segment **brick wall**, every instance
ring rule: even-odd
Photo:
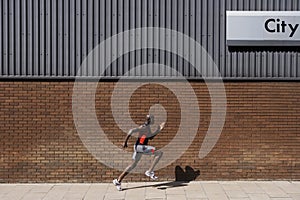
[[[225,83],[227,99],[227,113],[225,125],[220,138],[214,149],[203,159],[198,159],[198,153],[209,124],[211,111],[210,97],[206,85],[203,83],[191,82],[198,99],[201,113],[200,120],[200,125],[195,139],[186,152],[175,162],[157,172],[161,180],[175,180],[175,167],[184,169],[188,166],[201,173],[196,180],[286,179],[291,180],[300,180],[300,91],[299,82],[239,82]],[[97,161],[83,145],[78,135],[73,121],[72,108],[72,98],[73,82],[11,82],[7,81],[0,84],[0,182],[10,183],[15,182],[107,182],[118,176],[121,172],[109,168]],[[178,128],[180,119],[180,110],[179,103],[174,94],[164,87],[156,84],[148,84],[137,89],[132,95],[129,108],[133,120],[137,123],[142,123],[149,107],[154,104],[159,103],[163,105],[168,114],[167,124],[163,132],[151,143],[158,148],[165,146],[174,136]],[[111,95],[115,85],[115,82],[102,82],[98,85],[96,97],[96,107],[98,120],[104,131],[108,133],[108,137],[115,145],[120,146],[125,136],[114,121],[110,106]],[[129,181],[143,181],[148,180],[144,175],[132,174],[125,178]],[[134,143],[133,138],[129,142],[130,147]],[[89,83],[81,83],[86,84],[88,89]]]

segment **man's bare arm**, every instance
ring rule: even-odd
[[[148,139],[152,140],[160,131],[161,133],[161,131],[164,127],[165,126],[165,122],[164,122],[159,125],[161,126],[158,126],[157,130],[155,132],[151,133],[151,137]]]
[[[127,148],[128,147],[127,143],[129,139],[132,134],[138,132],[141,128],[142,127],[137,127],[139,128],[130,129],[127,135],[123,144],[123,148]]]

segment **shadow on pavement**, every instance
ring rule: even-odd
[[[186,182],[174,181],[170,182],[160,183],[159,184],[147,185],[140,186],[127,188],[123,188],[123,191],[133,189],[143,188],[152,187],[156,187],[157,189],[164,190],[168,188],[179,187],[183,187],[189,185]]]
[[[194,181],[200,174],[200,172],[199,170],[195,171],[192,167],[188,166],[185,167],[185,172],[180,166],[176,166],[175,169],[175,181],[168,182],[150,185],[139,186],[135,187],[127,188],[123,188],[123,191],[126,190],[151,187],[156,187],[157,189],[164,190],[168,188],[181,187],[187,186],[190,181]]]

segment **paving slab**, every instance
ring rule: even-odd
[[[218,183],[205,183],[201,184],[202,186],[202,187],[207,195],[210,194],[225,194],[225,192],[222,186]]]
[[[200,199],[207,198],[207,194],[206,196],[205,192],[201,191],[186,191],[186,194],[185,194],[187,198],[192,199]]]
[[[217,194],[210,193],[212,194],[207,194],[208,199],[211,200],[228,200],[229,199],[227,195],[224,193],[215,193]]]
[[[41,200],[45,197],[47,193],[33,193],[29,192],[29,193],[24,195],[21,199],[22,200]]]
[[[83,184],[0,184],[0,200],[122,200],[126,199],[131,200],[195,200],[227,200],[225,199],[235,200],[300,200],[300,184],[296,181],[198,181],[188,183],[167,181],[168,182],[126,182],[122,183],[123,191],[117,191],[115,186],[111,183]]]
[[[285,193],[290,194],[300,194],[300,185],[295,184],[287,181],[283,182],[281,181],[277,181],[273,183],[285,192]]]
[[[242,182],[237,183],[239,184],[239,185],[246,194],[264,194],[265,192],[262,188],[257,185],[256,182],[244,181]]]
[[[263,194],[259,193],[261,194],[249,194],[250,199],[253,200],[270,200],[270,198],[267,194]]]
[[[244,192],[241,190],[229,190],[225,191],[227,196],[231,199],[237,199],[244,198],[248,198],[248,195]]]
[[[85,195],[84,200],[100,200],[104,199],[108,186],[108,184],[91,184],[89,188]]]
[[[0,196],[1,196],[5,195],[14,189],[15,186],[16,188],[16,185],[14,184],[2,184],[0,188]]]
[[[294,200],[300,200],[300,194],[290,194],[291,198]]]
[[[291,198],[271,198],[271,200],[294,200]]]
[[[65,184],[67,185],[53,185],[53,187],[51,189],[46,195],[43,199],[44,200],[59,200],[63,199],[64,195],[69,191],[69,188],[73,185],[69,184]]]
[[[18,200],[22,199],[34,186],[28,185],[17,185],[5,195],[3,196],[3,200],[9,199]]]
[[[184,195],[186,194],[186,190],[182,187],[174,187],[172,188],[167,188],[166,190],[166,194],[169,195]]]
[[[274,183],[272,182],[258,182],[257,184],[264,190],[266,194],[268,194],[269,197],[274,198],[286,198],[291,197],[286,193]]]
[[[184,195],[178,194],[180,195],[176,194],[178,195],[175,194],[173,195],[167,195],[167,196],[166,200],[187,200],[187,197]]]

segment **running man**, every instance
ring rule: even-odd
[[[149,138],[151,140],[164,128],[165,124],[166,123],[161,123],[158,127],[156,131],[152,133],[150,128],[151,127],[149,126],[154,124],[154,116],[150,114],[146,116],[146,121],[144,124],[137,128],[131,129],[128,133],[125,139],[123,146],[123,148],[128,148],[127,143],[131,135],[135,133],[138,133],[138,138],[134,146],[133,161],[123,172],[118,178],[113,180],[113,183],[117,188],[120,192],[122,190],[121,185],[122,180],[135,168],[142,155],[154,155],[154,159],[150,167],[145,173],[145,175],[149,177],[153,180],[156,180],[157,178],[154,173],[154,168],[161,158],[163,154],[163,152],[156,150],[154,146],[147,146]]]

